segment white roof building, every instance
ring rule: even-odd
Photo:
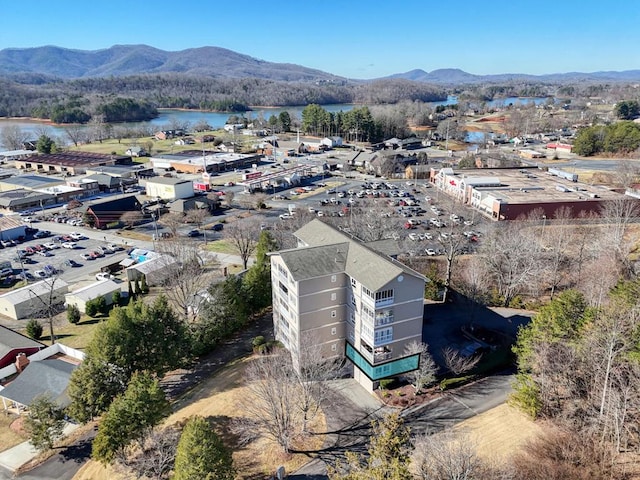
[[[111,305],[114,292],[119,291],[121,292],[121,284],[114,282],[113,280],[105,279],[88,285],[65,295],[65,305],[76,305],[82,314],[86,312],[86,303],[99,297],[103,297],[107,305]]]
[[[11,318],[15,320],[19,320],[32,317],[45,316],[46,312],[50,305],[56,305],[64,303],[64,296],[68,291],[68,283],[57,277],[52,277],[0,295],[0,314]]]

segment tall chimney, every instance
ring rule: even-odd
[[[30,362],[25,353],[21,352],[16,356],[16,360],[15,363],[18,373],[21,373],[24,369]]]

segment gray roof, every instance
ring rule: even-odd
[[[105,279],[88,285],[84,287],[66,294],[65,298],[75,297],[81,300],[86,301],[97,298],[101,296],[110,295],[114,292],[121,290],[121,286],[113,281],[108,279]]]
[[[26,348],[44,348],[45,345],[6,327],[0,325],[0,360],[15,349]]]
[[[64,180],[54,177],[35,175],[30,175],[19,175],[2,180],[4,183],[32,189],[41,188],[51,185],[65,184]]]
[[[344,272],[345,270],[349,244],[345,243],[323,246],[287,250],[278,252],[295,280],[298,281]]]
[[[68,283],[58,277],[52,277],[40,281],[20,288],[15,290],[9,291],[1,295],[0,298],[6,299],[14,305],[24,302],[33,301],[35,297],[45,296],[50,294],[53,286],[54,292],[61,291],[65,293],[68,289]]]
[[[375,292],[401,274],[407,274],[419,278],[426,279],[422,275],[399,262],[391,258],[378,253],[362,244],[359,240],[351,237],[318,220],[314,219],[295,232],[295,236],[310,247],[348,244],[347,256],[344,270],[348,275]]]
[[[68,387],[71,373],[78,366],[58,359],[31,362],[18,377],[14,380],[4,389],[0,392],[0,396],[16,402],[22,405],[28,406],[38,395],[47,395],[59,405],[63,407],[69,405],[70,400],[66,392]]]

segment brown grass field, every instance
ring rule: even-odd
[[[542,431],[541,427],[521,412],[507,404],[503,404],[488,411],[473,417],[457,425],[454,430],[467,432],[476,447],[479,457],[488,462],[502,463],[507,460],[530,440],[536,437]]]

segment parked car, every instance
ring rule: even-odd
[[[214,231],[222,231],[224,227],[225,226],[221,223],[216,223],[211,226],[211,229]]]
[[[52,242],[50,242],[43,245],[49,250],[59,249],[60,247],[60,245],[56,243]]]
[[[187,234],[188,237],[197,237],[201,235],[201,233],[196,229],[189,231]]]
[[[108,248],[115,252],[115,251],[119,251],[123,250],[123,247],[120,246],[112,243],[107,245]]]
[[[76,232],[72,232],[68,235],[74,240],[76,240],[76,241],[85,239],[85,237],[83,234]]]
[[[62,242],[62,247],[68,249],[74,249],[78,247],[78,245],[74,242],[64,242],[63,244]]]
[[[437,255],[437,253],[434,249],[430,248],[426,248],[428,249],[425,249],[425,253],[429,256],[433,256]]]
[[[26,254],[27,255],[32,255],[36,253],[36,250],[33,248],[29,246],[25,247],[24,251]]]
[[[48,237],[51,235],[51,232],[47,230],[41,230],[43,231],[39,231],[34,234],[34,238],[40,239]]]
[[[92,260],[96,258],[95,256],[92,256],[88,253],[83,253],[79,256],[84,260]]]
[[[108,272],[100,272],[95,275],[96,280],[100,281],[102,280],[106,280],[114,278],[113,275]]]
[[[1,270],[0,271],[0,277],[5,277],[13,274],[13,269],[9,268],[5,268]]]
[[[3,247],[10,247],[16,244],[11,240],[1,240],[0,243]]]
[[[39,250],[37,253],[42,256],[45,257],[49,257],[53,256],[53,254],[49,252],[49,251],[45,249],[46,250]]]
[[[44,271],[50,276],[59,272],[58,271],[53,265],[45,265],[43,268]]]
[[[66,266],[73,267],[78,267],[82,266],[82,265],[75,261],[71,259],[67,259],[64,263]]]

